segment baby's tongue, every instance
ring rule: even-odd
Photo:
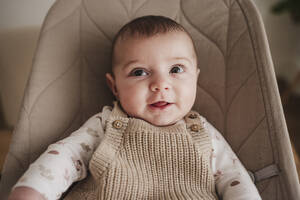
[[[158,101],[160,102],[157,102],[151,105],[158,107],[163,106],[168,104],[169,103],[162,101]]]

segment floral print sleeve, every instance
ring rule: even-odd
[[[59,199],[63,192],[67,190],[73,182],[81,180],[85,178],[87,174],[88,163],[95,149],[100,143],[104,135],[105,121],[108,117],[111,111],[110,107],[107,106],[103,108],[102,113],[97,114],[90,118],[81,128],[74,132],[68,137],[49,146],[47,150],[34,162],[20,179],[14,187],[23,186],[32,188],[41,193],[46,199],[50,200]]]
[[[220,198],[224,200],[262,200],[257,189],[249,175],[247,171],[242,164],[229,145],[220,133],[209,123],[204,119],[207,128],[212,138],[212,154],[211,158],[212,170],[214,175],[216,187],[217,192]]]

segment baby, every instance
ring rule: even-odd
[[[113,108],[105,106],[101,112],[93,116],[79,129],[66,138],[49,146],[48,150],[33,163],[13,188],[10,199],[59,199],[63,193],[75,182],[86,178],[88,167],[91,173],[94,190],[82,192],[86,187],[82,186],[73,188],[70,194],[71,198],[84,199],[80,194],[91,192],[90,197],[97,199],[226,199],[234,200],[239,199],[257,200],[261,198],[249,175],[220,133],[199,114],[191,110],[196,97],[197,80],[200,71],[197,66],[197,58],[194,45],[190,36],[181,25],[168,18],[160,16],[146,16],[135,19],[124,26],[118,33],[114,40],[112,52],[112,73],[106,73],[107,83],[117,100]],[[82,190],[76,194],[77,189]]]

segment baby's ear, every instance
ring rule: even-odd
[[[106,73],[106,81],[109,87],[116,98],[118,98],[118,93],[117,91],[115,79],[113,77],[110,73]]]
[[[198,66],[197,68],[197,79],[198,79],[200,72],[200,68]]]

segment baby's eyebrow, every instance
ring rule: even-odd
[[[125,64],[123,68],[123,70],[127,69],[129,67],[134,64],[138,63],[138,60],[131,60]]]
[[[184,60],[188,62],[190,64],[192,64],[192,61],[189,59],[185,57],[173,57],[169,59],[172,60]]]

